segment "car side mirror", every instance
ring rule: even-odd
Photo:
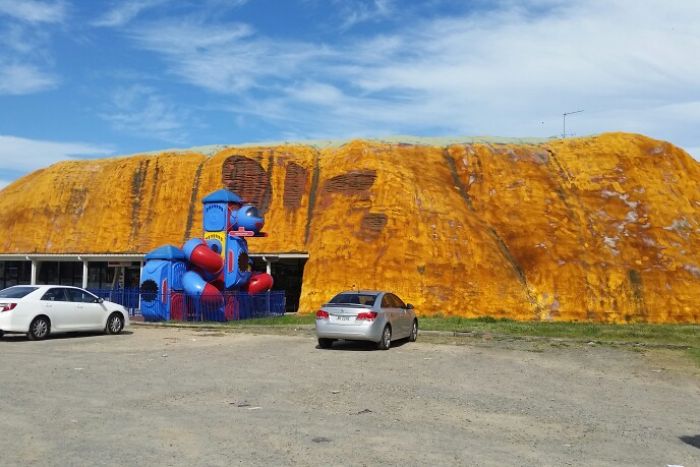
[[[407,305],[406,303],[406,309],[414,309],[414,306],[412,304],[408,303]]]
[[[96,298],[95,301],[95,303],[100,303],[100,304],[104,302],[104,299],[102,298]]]

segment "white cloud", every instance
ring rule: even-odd
[[[180,144],[186,142],[188,137],[186,121],[189,117],[189,113],[180,109],[150,87],[141,85],[133,85],[126,87],[118,88],[112,93],[110,106],[100,116],[111,123],[117,130],[137,135],[149,137]]]
[[[0,171],[27,172],[42,168],[62,160],[101,157],[112,154],[112,150],[107,148],[79,142],[62,142],[35,140],[7,135],[0,135]]]
[[[390,0],[334,0],[333,5],[337,8],[342,20],[340,27],[341,30],[347,30],[358,24],[369,22],[382,20],[390,16],[394,11],[394,2]]]
[[[585,112],[569,118],[568,133],[585,134],[619,130],[641,132],[685,146],[700,146],[696,129],[700,121],[700,62],[694,58],[700,47],[700,32],[695,23],[700,14],[700,2],[649,0],[642,5],[632,0],[592,0],[573,2],[550,0],[512,0],[491,4],[489,8],[446,18],[414,18],[408,27],[330,45],[266,38],[245,24],[224,24],[182,20],[143,25],[131,33],[140,46],[163,56],[171,72],[187,83],[236,98],[235,112],[279,122],[289,132],[312,137],[360,135],[370,136],[398,132],[424,134],[498,134],[508,136],[551,136],[561,133],[561,113],[584,108]]]
[[[269,41],[255,37],[253,29],[245,24],[237,23],[223,25],[205,24],[198,20],[178,20],[146,25],[131,32],[135,40],[144,48],[162,54],[172,66],[171,71],[190,83],[218,93],[234,94],[243,92],[260,84],[268,86],[279,77],[285,79],[291,75],[299,73],[296,64],[308,62],[308,57],[321,53],[318,48],[308,44],[300,44],[289,41],[281,42]]]
[[[57,78],[50,74],[43,71],[31,64],[15,64],[5,63],[0,57],[0,94],[19,95],[32,93],[46,90],[55,87],[57,83]]]
[[[0,15],[4,14],[20,20],[32,23],[58,23],[63,21],[66,16],[66,8],[65,3],[61,1],[53,2],[47,2],[32,0],[0,0]]]
[[[47,90],[56,86],[59,80],[55,75],[45,69],[47,64],[51,63],[49,52],[52,26],[60,25],[66,17],[66,8],[64,2],[51,2],[0,0],[0,95],[23,95]],[[10,16],[9,21],[1,21],[4,16]]]
[[[92,23],[93,26],[102,27],[117,27],[124,26],[144,11],[148,9],[161,5],[170,0],[133,0],[117,3],[114,8],[108,11],[100,18]]]

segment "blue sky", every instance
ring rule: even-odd
[[[101,157],[176,147],[268,141],[389,136],[399,134],[426,136],[553,136],[562,134],[562,112],[585,110],[567,118],[567,133],[581,135],[612,131],[632,131],[667,140],[700,157],[700,27],[700,3],[696,0],[472,0],[285,0],[57,0],[0,0],[0,188],[25,173],[63,159]]]

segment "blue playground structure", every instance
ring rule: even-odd
[[[254,317],[262,313],[275,314],[277,309],[284,313],[284,292],[270,292],[274,282],[270,274],[251,271],[252,262],[248,254],[247,238],[267,236],[262,230],[265,221],[255,207],[246,203],[235,193],[222,189],[209,194],[203,200],[203,238],[194,238],[187,241],[181,249],[172,245],[162,246],[148,253],[141,277],[140,294],[142,316],[147,321],[180,320],[224,321]]]

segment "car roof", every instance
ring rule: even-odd
[[[381,293],[387,293],[386,291],[366,290],[349,290],[338,293],[349,294],[372,294],[377,295]]]
[[[80,287],[67,285],[62,285],[42,284],[17,284],[6,288],[23,287],[32,287],[37,289],[38,290],[60,287],[63,288],[72,288],[76,289],[85,290]]]

